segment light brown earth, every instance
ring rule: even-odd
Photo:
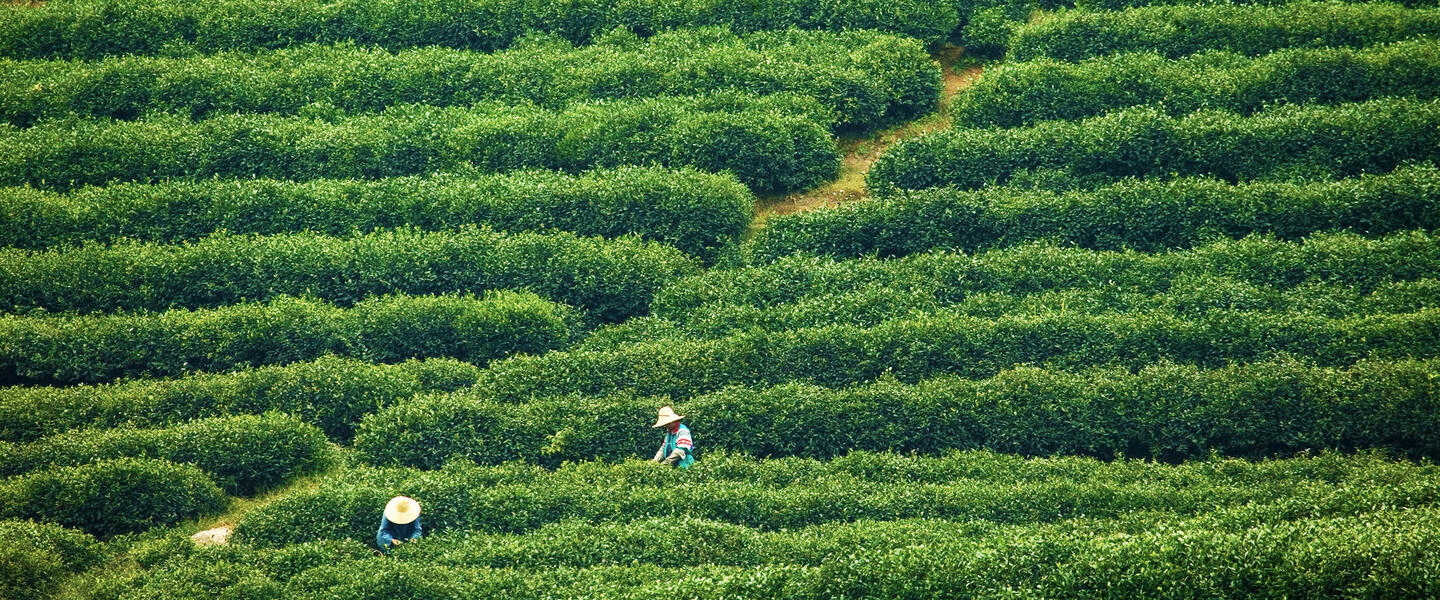
[[[878,156],[898,141],[947,128],[951,125],[950,106],[954,97],[980,76],[982,68],[972,60],[964,57],[963,48],[948,46],[932,55],[942,68],[942,89],[939,105],[936,111],[917,120],[862,136],[841,137],[839,143],[843,158],[839,176],[835,181],[817,188],[784,196],[761,197],[756,207],[756,218],[752,225],[752,231],[762,228],[770,216],[782,215],[863,200],[868,196],[864,186],[864,177]]]

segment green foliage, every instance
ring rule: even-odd
[[[122,54],[210,53],[233,49],[281,48],[311,42],[352,41],[361,46],[381,46],[392,50],[430,45],[485,51],[506,49],[533,32],[549,33],[578,44],[588,43],[618,27],[646,36],[669,29],[720,26],[742,33],[795,28],[834,31],[872,29],[915,37],[932,44],[943,41],[959,23],[953,2],[926,0],[842,0],[821,2],[814,0],[580,0],[565,2],[530,2],[523,0],[457,0],[441,3],[418,0],[344,0],[324,5],[294,0],[224,0],[213,2],[109,0],[82,4],[50,3],[37,7],[5,6],[0,13],[0,56],[23,58],[64,57],[92,58]]]
[[[1053,119],[1081,119],[1117,109],[1156,103],[1175,117],[1204,109],[1223,109],[1249,115],[1277,104],[1335,104],[1398,96],[1429,99],[1440,95],[1440,40],[1422,39],[1361,49],[1337,48],[1283,50],[1253,59],[1226,52],[1209,52],[1174,61],[1153,53],[1115,55],[1072,63],[1048,59],[996,65],[958,96],[953,110],[956,122],[975,127],[1017,127]]]
[[[519,103],[485,102],[463,107],[394,106],[381,113],[349,117],[291,117],[255,114],[224,115],[195,123],[185,117],[161,115],[135,122],[75,118],[47,121],[26,130],[0,125],[0,185],[27,185],[56,190],[126,181],[260,177],[297,180],[396,177],[473,166],[483,173],[547,168],[573,172],[627,165],[688,166],[717,172],[728,168],[745,184],[758,191],[787,191],[810,188],[836,175],[841,157],[829,131],[834,115],[812,98],[790,94],[759,96],[734,91],[701,97],[662,97],[577,103],[556,111]],[[726,150],[719,156],[702,151],[714,144]]]
[[[72,573],[97,565],[102,557],[99,543],[88,534],[51,524],[24,520],[5,520],[0,524],[0,570],[0,596],[15,600],[37,600],[51,597],[62,580]]]
[[[827,459],[856,450],[937,453],[980,448],[1027,455],[1137,456],[1174,460],[1203,458],[1212,453],[1253,459],[1314,449],[1352,450],[1380,448],[1416,456],[1440,457],[1440,384],[1435,361],[1366,361],[1347,369],[1322,368],[1283,359],[1207,370],[1161,362],[1132,374],[1122,369],[1075,373],[1026,367],[1002,371],[993,378],[976,381],[943,376],[909,386],[890,379],[838,391],[800,382],[770,387],[732,388],[685,400],[677,405],[701,447],[768,457],[792,456]],[[645,426],[647,417],[666,399],[639,398],[624,392],[605,398],[545,397],[518,404],[494,403],[473,392],[402,401],[365,418],[354,443],[362,459],[372,464],[436,468],[454,456],[490,465],[515,460],[550,466],[566,461],[643,457],[661,438]]]
[[[1019,171],[1041,168],[1063,168],[1074,174],[1119,177],[1206,175],[1233,182],[1269,178],[1332,178],[1386,172],[1404,164],[1440,160],[1440,101],[1388,99],[1329,107],[1282,106],[1247,116],[1207,109],[1176,118],[1155,107],[1130,108],[1079,121],[1052,121],[1015,129],[960,129],[935,133],[903,141],[878,158],[866,179],[866,187],[877,194],[944,186],[972,189],[1008,180]]]
[[[270,366],[222,374],[201,374],[174,380],[138,380],[98,386],[36,387],[0,387],[0,441],[25,442],[81,428],[150,427],[174,425],[194,419],[278,411],[292,414],[320,428],[332,441],[349,442],[361,417],[389,404],[425,391],[446,392],[468,387],[478,380],[480,369],[473,364],[452,359],[409,360],[394,365],[376,365],[364,361],[327,355],[313,361],[281,366]]]
[[[409,229],[381,231],[349,238],[303,233],[268,236],[218,235],[179,245],[125,242],[46,251],[0,250],[0,305],[15,313],[35,309],[88,312],[121,310],[217,307],[247,300],[265,300],[284,295],[310,295],[345,307],[386,293],[429,294],[524,289],[582,309],[601,322],[617,321],[645,312],[655,290],[673,279],[696,272],[696,262],[671,247],[630,238],[615,240],[579,237],[565,232],[507,234],[467,226],[457,231],[425,232]]]
[[[245,303],[207,310],[176,310],[150,314],[90,316],[2,316],[0,320],[0,379],[6,384],[99,382],[122,377],[161,377],[312,360],[331,353],[371,362],[399,362],[410,358],[449,357],[479,363],[514,353],[536,353],[565,346],[576,324],[573,311],[527,293],[498,292],[479,299],[466,296],[386,296],[365,300],[346,310],[317,300],[281,297],[266,303]]]
[[[27,444],[12,446],[0,455],[0,476],[20,475],[55,466],[75,466],[108,459],[126,457],[163,459],[170,462],[194,464],[209,474],[220,487],[230,494],[251,495],[281,484],[303,474],[318,472],[334,464],[337,457],[321,431],[295,417],[281,413],[203,419],[165,428],[135,429],[74,430]]]
[[[772,218],[747,248],[756,262],[769,262],[788,254],[805,253],[842,257],[911,255],[937,249],[976,251],[1046,240],[1082,248],[1155,252],[1199,246],[1218,238],[1238,238],[1254,234],[1269,234],[1292,241],[1323,231],[1349,230],[1372,237],[1408,230],[1440,228],[1440,171],[1428,164],[1336,182],[1288,183],[1251,182],[1234,185],[1207,179],[1125,181],[1091,190],[1056,192],[1010,186],[969,191],[941,188],[904,192],[890,197]]]
[[[226,497],[205,472],[196,466],[177,464],[155,459],[121,458],[71,467],[57,467],[6,480],[0,483],[0,518],[27,518],[78,529],[99,537],[143,531],[152,527],[168,525],[207,514],[219,512],[225,505]]]
[[[266,235],[305,231],[337,236],[408,226],[424,230],[458,230],[477,223],[506,233],[560,229],[586,236],[620,237],[631,234],[670,245],[705,259],[738,240],[753,216],[754,195],[732,178],[688,169],[672,170],[645,167],[596,170],[577,177],[543,170],[491,175],[465,171],[431,176],[390,178],[378,181],[324,180],[305,182],[266,180],[175,182],[152,185],[127,184],[80,188],[65,195],[28,188],[0,188],[0,245],[34,249],[130,239],[171,243],[200,239],[217,231]]]
[[[722,29],[668,31],[643,41],[628,33],[605,36],[594,45],[577,49],[561,39],[490,55],[430,46],[391,53],[379,48],[312,45],[272,52],[222,54],[182,58],[124,57],[97,62],[0,60],[0,118],[23,128],[41,118],[71,115],[132,119],[151,113],[177,113],[198,119],[228,113],[296,114],[319,107],[350,113],[371,112],[411,102],[439,106],[461,106],[487,100],[534,104],[557,110],[577,101],[705,94],[739,87],[758,94],[793,92],[811,96],[836,113],[838,128],[863,129],[931,111],[939,97],[940,72],[918,40],[863,30],[838,33],[793,30],[736,36]]]
[[[901,260],[836,260],[799,255],[782,258],[771,264],[739,269],[716,269],[679,281],[656,294],[653,315],[681,323],[698,320],[694,315],[724,311],[725,304],[767,309],[817,298],[867,292],[877,288],[898,290],[935,298],[939,304],[957,304],[976,294],[1019,296],[1080,290],[1160,294],[1193,286],[1198,306],[1265,308],[1223,290],[1203,291],[1207,281],[1228,281],[1225,287],[1267,287],[1286,290],[1322,285],[1352,288],[1356,294],[1370,294],[1390,285],[1427,279],[1440,271],[1440,237],[1421,231],[1410,231],[1372,240],[1350,233],[1313,235],[1298,243],[1257,236],[1212,242],[1191,249],[1157,253],[1099,251],[1032,244],[974,254],[935,252],[911,256]]]
[[[1274,6],[1250,6],[1221,3],[1203,5],[1149,6],[1115,12],[1077,10],[1062,12],[1018,28],[1010,41],[1008,58],[1016,62],[1046,57],[1069,61],[1122,52],[1152,51],[1173,59],[1208,50],[1226,50],[1254,57],[1286,48],[1361,47],[1440,34],[1440,10],[1430,3],[1427,8],[1410,9],[1391,3],[1350,3],[1297,1]]]
[[[857,452],[831,461],[788,458],[760,460],[713,452],[687,470],[667,469],[641,461],[571,463],[552,471],[511,464],[484,468],[459,460],[437,471],[360,469],[328,480],[317,489],[295,493],[249,512],[238,521],[231,541],[262,548],[326,539],[373,539],[375,525],[387,499],[401,492],[421,502],[427,535],[460,532],[523,532],[565,521],[596,523],[691,517],[771,531],[869,519],[938,519],[1019,524],[1047,523],[1078,517],[1113,519],[1139,513],[1185,515],[1220,513],[1233,522],[1272,523],[1290,519],[1336,517],[1370,513],[1379,505],[1399,509],[1432,506],[1440,496],[1434,467],[1379,459],[1373,456],[1345,457],[1336,455],[1260,462],[1213,460],[1174,466],[1142,461],[1101,461],[1071,457],[1029,460],[990,452],[968,452],[933,458]]]

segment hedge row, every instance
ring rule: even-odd
[[[321,471],[335,463],[338,458],[321,431],[293,416],[274,412],[263,415],[247,415],[202,419],[164,428],[142,429],[123,428],[96,430],[75,430],[29,443],[0,449],[0,476],[16,476],[56,466],[76,466],[113,458],[154,458],[176,463],[194,464],[206,472],[227,493],[246,496],[267,490],[301,475]]]
[[[616,321],[645,312],[655,290],[680,276],[696,272],[696,262],[670,247],[634,239],[605,240],[565,234],[504,234],[468,226],[457,231],[423,232],[411,229],[381,231],[354,237],[335,237],[306,233],[259,236],[218,235],[179,245],[125,242],[109,246],[91,245],[76,249],[37,251],[0,249],[0,306],[16,313],[36,309],[83,312],[137,309],[157,310],[221,306],[247,300],[256,301],[284,295],[310,295],[345,306],[384,293],[434,294],[522,288],[584,310],[600,321]]]
[[[1053,121],[1016,129],[960,129],[930,134],[901,142],[877,159],[865,182],[875,194],[943,186],[970,189],[1008,180],[1020,170],[1059,167],[1079,176],[1095,175],[1119,177],[1205,175],[1233,181],[1301,176],[1324,179],[1390,171],[1408,163],[1440,160],[1440,101],[1387,99],[1336,106],[1282,106],[1249,116],[1220,111],[1200,111],[1176,118],[1155,107],[1131,108],[1080,121]]]
[[[1203,5],[1150,6],[1115,12],[1075,10],[1059,13],[1016,28],[1010,41],[1008,58],[1015,62],[1047,57],[1071,62],[1108,54],[1149,51],[1176,58],[1208,50],[1223,50],[1254,56],[1289,48],[1361,47],[1440,34],[1440,9],[1434,7],[1411,9],[1388,3],[1348,3],[1296,1],[1277,6],[1249,6],[1224,3]]]
[[[1256,285],[1223,276],[1178,278],[1162,293],[1131,292],[1112,288],[1071,289],[1020,295],[998,292],[974,292],[956,300],[954,290],[919,285],[915,287],[868,285],[856,290],[810,296],[795,301],[764,307],[732,303],[712,303],[699,310],[666,318],[649,316],[598,329],[568,350],[616,350],[627,344],[669,341],[710,339],[758,331],[782,331],[838,325],[872,328],[891,320],[941,312],[949,317],[999,319],[1011,315],[1079,315],[1102,316],[1115,313],[1161,315],[1193,319],[1217,310],[1238,310],[1335,318],[1410,312],[1440,306],[1440,280],[1429,278],[1381,285],[1367,295],[1340,284],[1309,284],[1292,288]]]
[[[6,541],[0,545],[0,596],[14,600],[39,600],[52,597],[63,581],[72,574],[99,564],[103,558],[100,546],[93,537],[82,532],[47,523],[39,523],[28,520],[0,520],[0,538]]]
[[[1435,361],[1367,361],[1345,369],[1313,367],[1288,359],[1208,370],[1164,363],[1148,366],[1134,375],[1123,369],[1077,373],[1023,367],[979,381],[942,377],[907,386],[891,379],[838,391],[800,382],[772,387],[733,388],[677,402],[703,451],[727,450],[765,457],[793,456],[826,459],[857,450],[938,453],[959,449],[985,449],[1029,455],[1133,456],[1175,460],[1203,458],[1210,453],[1255,458],[1324,449],[1344,451],[1381,448],[1416,457],[1440,457],[1440,382]],[[495,403],[469,392],[402,401],[364,418],[354,443],[362,459],[370,464],[436,468],[457,455],[486,465],[515,460],[551,466],[567,461],[644,457],[660,443],[654,431],[644,427],[648,415],[668,400],[620,394],[604,398],[543,398],[516,405]]]
[[[329,180],[302,182],[263,180],[176,182],[153,185],[126,184],[80,188],[65,195],[22,187],[0,188],[0,246],[37,249],[130,239],[172,243],[198,239],[222,230],[232,233],[274,234],[307,231],[337,236],[408,226],[430,231],[458,229],[472,223],[508,232],[538,231],[553,228],[585,235],[613,238],[634,234],[707,258],[738,240],[753,217],[754,194],[730,177],[686,169],[672,170],[645,166],[592,171],[578,177],[544,170],[494,175],[467,171],[375,181]]]
[[[1230,53],[1206,53],[1175,61],[1154,53],[1126,54],[1071,63],[1047,59],[1000,65],[989,70],[958,97],[954,109],[955,122],[975,127],[1017,127],[1054,119],[1080,119],[1122,108],[1157,103],[1174,116],[1206,109],[1224,109],[1247,115],[1276,104],[1334,104],[1400,96],[1428,99],[1440,96],[1440,40],[1423,39],[1363,49],[1337,48],[1285,50],[1254,59]]]
[[[1427,164],[1400,168],[1390,173],[1332,182],[1288,183],[1252,182],[1233,185],[1212,179],[1130,180],[1093,189],[1062,192],[1005,186],[972,191],[938,188],[903,193],[866,202],[772,218],[747,247],[755,261],[765,263],[789,254],[806,253],[842,257],[911,255],[935,249],[984,250],[1043,240],[1081,248],[1154,252],[1198,246],[1218,238],[1239,238],[1256,233],[1294,241],[1322,231],[1348,230],[1372,237],[1408,230],[1440,228],[1440,169]]]
[[[1171,597],[1241,598],[1295,595],[1317,598],[1371,596],[1419,598],[1436,583],[1430,548],[1440,535],[1433,523],[1437,510],[1425,508],[1408,511],[1380,509],[1359,516],[1294,520],[1270,525],[1228,523],[1213,517],[1144,516],[1118,521],[1079,519],[1057,524],[1004,526],[932,520],[907,520],[828,525],[783,532],[761,532],[714,521],[684,517],[623,524],[561,524],[522,536],[482,535],[433,537],[396,548],[390,560],[374,561],[359,541],[325,541],[261,551],[234,545],[200,549],[177,545],[174,553],[149,565],[149,570],[105,574],[91,596],[97,600],[177,596],[203,581],[211,593],[248,598],[466,598],[490,595],[512,597],[658,598],[682,588],[696,598],[972,597],[983,598],[1153,597],[1158,588]],[[1183,579],[1186,588],[1169,587]]]
[[[450,357],[478,363],[515,353],[548,351],[566,345],[576,324],[570,310],[527,293],[502,292],[483,297],[451,296],[418,297],[396,296],[376,297],[344,310],[318,300],[281,297],[266,303],[247,303],[206,310],[179,310],[150,314],[91,316],[0,316],[0,384],[101,382],[123,377],[162,377],[312,360],[331,353],[371,362],[398,362],[409,358]]]
[[[322,105],[348,112],[373,112],[404,103],[452,106],[491,100],[535,104],[558,110],[576,101],[694,95],[739,88],[762,94],[793,92],[814,97],[836,114],[838,128],[864,129],[927,112],[937,103],[941,74],[922,44],[914,39],[865,31],[838,33],[789,30],[738,37],[723,29],[671,31],[643,41],[628,33],[608,36],[595,45],[577,49],[560,39],[490,55],[436,47],[391,52],[352,46],[305,46],[288,50],[181,58],[125,57],[96,62],[0,60],[0,119],[23,128],[42,118],[70,115],[132,119],[151,113],[178,113],[197,119],[227,113],[297,114]]]
[[[222,374],[202,374],[175,380],[139,380],[99,386],[35,387],[0,388],[0,441],[27,442],[81,428],[156,427],[175,425],[195,419],[282,411],[318,427],[332,440],[348,443],[363,415],[423,392],[452,392],[475,384],[481,369],[473,364],[452,359],[411,360],[397,364],[372,364],[364,361],[327,355],[314,361],[280,366],[270,366]]]
[[[218,512],[225,506],[227,498],[203,470],[195,466],[152,459],[120,458],[71,467],[57,467],[0,481],[0,518],[18,518],[33,519],[78,529],[100,537],[136,532]]]
[[[627,28],[643,36],[674,28],[725,26],[739,33],[792,28],[835,31],[873,29],[911,36],[932,44],[943,41],[958,24],[954,2],[930,0],[842,0],[822,3],[815,0],[588,0],[584,2],[530,2],[523,0],[458,0],[441,4],[419,0],[347,0],[325,4],[296,0],[223,0],[215,2],[107,0],[100,2],[56,2],[37,7],[5,5],[0,12],[0,56],[19,58],[73,57],[92,58],[111,55],[208,53],[232,49],[280,48],[311,42],[331,43],[348,40],[364,46],[382,46],[392,50],[431,45],[485,51],[501,50],[538,31],[584,44],[616,28]]]
[[[250,114],[221,116],[196,123],[185,117],[160,115],[138,122],[72,119],[48,121],[27,130],[0,125],[0,183],[66,191],[77,186],[171,178],[256,177],[297,180],[389,177],[420,174],[472,165],[485,173],[541,168],[573,172],[626,165],[688,166],[711,172],[730,171],[755,190],[784,191],[809,188],[835,176],[840,154],[828,130],[832,116],[816,100],[787,93],[760,97],[738,92],[702,97],[673,97],[579,103],[562,110],[488,102],[466,107],[397,106],[377,114],[349,117],[323,114],[295,117]]]
[[[1155,313],[1092,315],[1057,313],[1006,316],[990,319],[936,313],[907,315],[870,328],[836,325],[776,332],[756,330],[714,340],[661,340],[624,345],[608,350],[576,350],[513,358],[492,363],[477,387],[482,397],[502,402],[524,402],[547,396],[600,395],[627,390],[639,395],[667,395],[678,400],[735,385],[771,385],[802,380],[828,387],[846,386],[890,376],[908,384],[943,373],[983,379],[1018,365],[1041,365],[1066,370],[1103,366],[1137,369],[1162,360],[1207,367],[1263,360],[1288,353],[1323,366],[1344,366],[1365,358],[1432,358],[1440,355],[1433,340],[1440,339],[1440,309],[1428,308],[1417,312],[1334,319],[1312,314],[1267,313],[1218,309],[1190,319]]]
[[[1025,295],[1066,290],[1104,289],[1162,294],[1181,282],[1225,277],[1246,284],[1284,289],[1320,284],[1352,287],[1357,294],[1368,294],[1387,284],[1433,278],[1440,269],[1440,237],[1424,231],[1410,231],[1372,240],[1351,233],[1317,234],[1295,243],[1257,236],[1236,240],[1220,240],[1189,249],[1158,253],[1101,251],[1032,244],[974,254],[936,252],[910,256],[900,260],[838,260],[800,255],[782,258],[772,264],[740,269],[713,269],[693,277],[681,279],[656,294],[652,312],[662,318],[685,321],[719,303],[767,308],[817,297],[859,292],[879,287],[930,294],[946,303],[957,303],[974,293]]]
[[[1102,462],[1073,458],[1027,460],[982,451],[931,459],[859,452],[827,463],[803,459],[756,460],[711,452],[688,470],[662,469],[642,461],[570,463],[552,471],[514,464],[483,468],[459,460],[438,471],[362,470],[328,480],[317,489],[294,493],[245,514],[235,526],[232,542],[260,547],[339,539],[372,540],[378,514],[393,494],[405,493],[423,504],[426,532],[521,532],[564,521],[595,523],[686,517],[714,520],[769,531],[857,520],[922,518],[1021,524],[1043,523],[1080,517],[1117,518],[1138,513],[1187,515],[1222,512],[1236,523],[1367,514],[1377,506],[1403,508],[1433,506],[1440,498],[1434,467],[1362,457],[1327,456],[1266,462],[1212,461],[1173,466],[1139,461]]]

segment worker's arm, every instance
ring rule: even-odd
[[[414,523],[415,525],[414,530],[412,534],[409,539],[413,540],[421,537],[423,529],[421,524],[418,518]]]
[[[677,461],[682,460],[685,456],[687,450],[677,447],[669,456],[664,458],[661,464],[667,466],[674,465]]]
[[[378,547],[382,549],[387,549],[393,545],[393,539],[386,526],[387,522],[382,519],[381,525],[377,532],[376,542]]]
[[[658,463],[662,461],[665,457],[663,453],[664,449],[664,444],[659,448],[658,448],[654,456],[650,461]]]

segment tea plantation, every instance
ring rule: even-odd
[[[1440,597],[1440,88],[1440,3],[1288,0],[53,0],[0,3],[0,598],[86,600],[860,598],[1114,599],[1428,599]],[[663,438],[651,425],[660,406],[673,406],[695,436],[694,464],[682,469],[646,462]],[[373,534],[389,499],[402,494],[420,502],[424,536],[380,553]]]

